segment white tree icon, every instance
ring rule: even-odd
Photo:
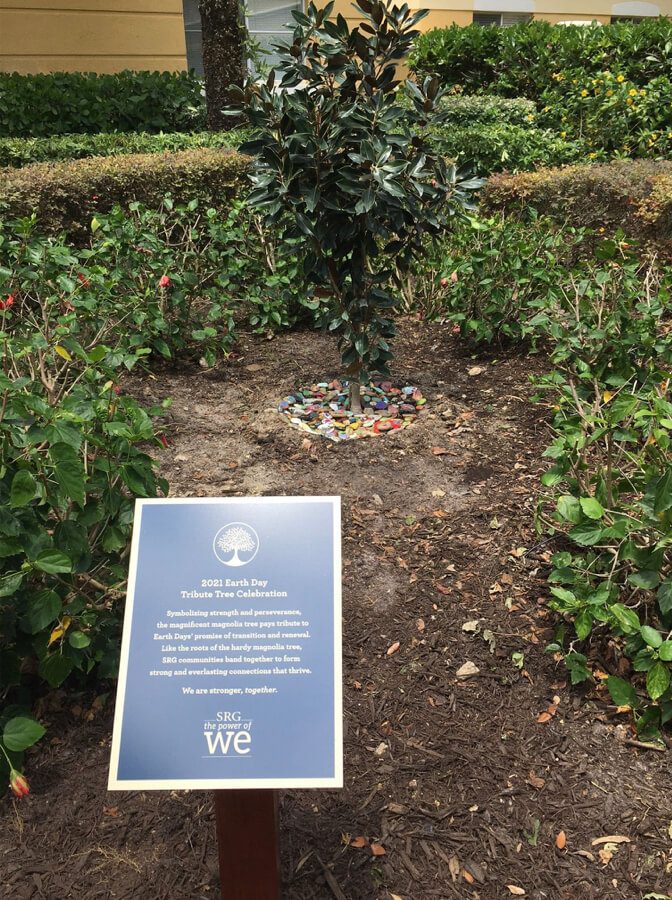
[[[239,526],[234,526],[224,531],[217,541],[217,546],[224,554],[233,553],[231,559],[226,561],[226,564],[232,566],[240,566],[245,565],[246,561],[240,559],[237,553],[242,552],[246,553],[254,551],[256,547],[256,542],[252,534],[245,527]]]

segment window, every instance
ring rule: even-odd
[[[511,13],[481,13],[475,12],[473,15],[473,24],[481,26],[490,26],[492,25],[504,27],[529,22],[532,18],[531,14]]]
[[[286,26],[293,27],[292,10],[302,10],[302,2],[295,0],[248,0],[245,6],[247,27],[253,41],[258,44],[265,62],[272,66],[277,60],[277,55],[272,52],[271,46],[289,37],[290,31]],[[203,75],[202,49],[202,28],[198,4],[198,0],[183,0],[183,7],[188,69],[194,69],[198,75]]]
[[[203,76],[202,47],[202,35],[200,14],[198,6],[198,0],[183,0],[183,7],[185,34],[186,41],[187,63],[188,68],[195,70],[198,75]]]

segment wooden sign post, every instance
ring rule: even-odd
[[[280,900],[280,871],[278,829],[278,800],[276,790],[218,790],[214,791],[221,891],[222,900]]]
[[[137,500],[136,505],[108,788],[112,790],[214,790],[222,897],[226,900],[279,900],[277,789],[343,787],[342,748],[340,497],[243,497],[239,498],[177,498]]]

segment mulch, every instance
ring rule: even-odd
[[[672,842],[668,755],[632,747],[629,716],[617,712],[598,683],[572,689],[562,666],[544,649],[554,634],[544,577],[553,545],[534,531],[534,511],[543,450],[549,438],[544,410],[530,402],[529,374],[544,371],[544,358],[503,351],[469,358],[441,327],[403,321],[393,375],[401,383],[417,385],[428,399],[427,410],[406,431],[339,445],[295,431],[277,413],[277,401],[296,386],[339,375],[337,351],[329,338],[308,332],[242,340],[238,355],[213,371],[162,372],[130,379],[125,388],[146,401],[174,398],[167,425],[168,448],[160,454],[161,469],[175,495],[342,494],[343,506],[345,788],[341,791],[290,791],[280,797],[283,897],[289,900],[427,900],[431,898],[640,899],[648,892],[669,893],[672,885]],[[104,695],[52,693],[39,706],[49,734],[27,759],[32,793],[22,802],[4,798],[1,817],[0,896],[14,899],[212,898],[219,892],[212,798],[207,792],[106,792],[114,691]]]

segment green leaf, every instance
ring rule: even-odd
[[[69,444],[61,442],[53,445],[50,449],[50,456],[54,465],[56,477],[60,487],[66,496],[81,506],[85,505],[85,477],[83,461],[78,452]]]
[[[86,634],[80,631],[75,631],[69,634],[68,641],[71,646],[76,649],[82,649],[90,645],[91,641],[90,637]]]
[[[591,519],[598,520],[602,518],[604,514],[604,509],[597,499],[593,497],[580,498],[580,506],[585,515]]]
[[[603,536],[603,529],[590,522],[584,522],[573,527],[569,532],[569,537],[582,546],[591,546],[599,543]]]
[[[655,649],[659,648],[662,645],[663,641],[662,635],[655,629],[647,625],[641,627],[640,632],[641,636],[647,645]]]
[[[10,573],[0,576],[0,598],[14,595],[20,586],[24,577],[24,573],[20,572],[15,573]]]
[[[59,653],[54,653],[43,658],[39,664],[38,671],[41,677],[45,680],[53,687],[58,687],[63,683],[74,667],[74,662],[70,658],[63,656]]]
[[[659,583],[659,576],[657,571],[653,570],[643,570],[629,575],[628,580],[629,583],[637,587],[645,589],[655,589]]]
[[[60,597],[53,591],[42,591],[30,597],[28,602],[26,615],[24,621],[24,625],[31,634],[35,634],[50,625],[60,614],[62,607],[62,603]]]
[[[558,499],[557,506],[557,511],[562,518],[574,524],[578,524],[581,519],[581,508],[578,499],[570,495],[563,495]]]
[[[4,728],[2,737],[3,742],[7,749],[11,751],[20,752],[35,744],[45,733],[45,728],[32,718],[20,716],[12,718],[8,721]]]
[[[594,620],[593,616],[589,610],[583,609],[575,619],[575,629],[579,640],[584,640],[591,632]]]
[[[609,610],[616,620],[622,631],[626,634],[633,634],[640,631],[640,621],[637,613],[633,610],[620,603],[609,606]]]
[[[41,551],[34,561],[35,567],[49,574],[69,573],[72,569],[72,561],[66,554],[58,550],[52,549]]]
[[[628,706],[635,709],[637,703],[637,698],[635,690],[632,684],[624,679],[613,676],[609,676],[607,680],[607,686],[612,699],[615,705],[620,706]]]
[[[16,472],[12,481],[10,492],[10,506],[13,508],[26,506],[37,496],[37,484],[33,476],[27,470],[23,469]]]
[[[670,683],[670,669],[662,662],[658,661],[648,672],[646,682],[647,691],[652,700],[657,700],[665,693]]]
[[[659,658],[663,661],[668,662],[672,661],[672,640],[666,640],[660,645],[659,650]]]
[[[657,593],[657,598],[659,607],[662,614],[667,615],[672,609],[672,580],[665,580],[659,587]]]

